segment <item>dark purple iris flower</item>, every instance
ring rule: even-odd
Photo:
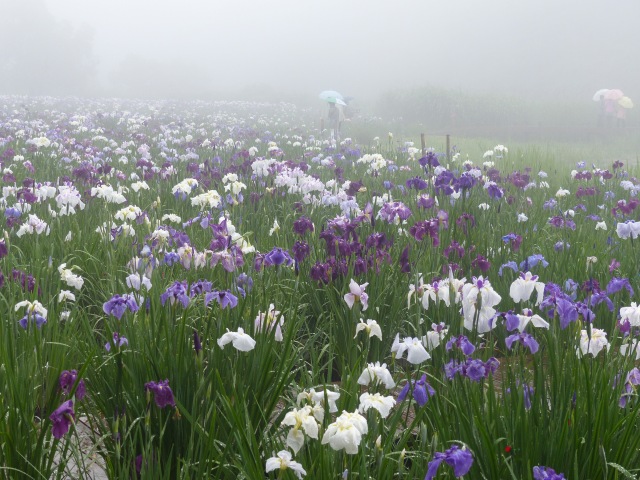
[[[82,400],[86,393],[86,389],[85,385],[84,380],[78,378],[78,373],[75,369],[70,371],[66,370],[61,373],[59,380],[59,384],[60,388],[64,395],[70,394],[77,382],[77,387],[75,393],[75,395],[78,400]]]
[[[436,475],[438,469],[441,463],[445,462],[453,468],[455,477],[461,477],[469,472],[473,463],[473,457],[469,450],[463,449],[454,444],[452,447],[444,452],[436,452],[432,461],[429,462],[425,480],[432,480]]]
[[[108,315],[114,315],[119,321],[127,310],[134,312],[138,311],[139,307],[133,295],[127,294],[121,295],[117,294],[103,304],[103,311]]]
[[[434,168],[440,165],[437,156],[434,152],[427,152],[425,156],[421,157],[418,161],[420,165],[424,168],[428,166]]]
[[[472,354],[475,350],[475,346],[471,343],[467,337],[462,335],[455,338],[451,338],[446,345],[446,350],[450,352],[454,346],[460,349],[464,354],[468,356]]]
[[[401,271],[401,272],[406,273],[410,273],[411,269],[411,265],[409,259],[409,255],[410,247],[408,244],[402,252],[399,258],[399,263]]]
[[[293,258],[299,263],[300,263],[309,256],[310,252],[310,247],[306,242],[302,241],[296,241],[292,248],[293,254]]]
[[[313,232],[315,228],[313,224],[309,218],[303,216],[293,222],[293,229],[296,234],[303,236],[308,232]]]
[[[69,400],[64,402],[51,414],[49,418],[52,422],[52,433],[55,438],[58,439],[62,438],[68,431],[71,424],[74,421],[75,415],[73,408],[73,400]]]
[[[489,261],[484,257],[482,255],[478,255],[472,262],[472,266],[479,269],[484,273],[485,273],[490,269],[491,265]]]
[[[419,191],[427,188],[428,184],[425,180],[418,176],[415,177],[410,179],[405,182],[405,184],[407,189],[412,189],[412,188]]]
[[[145,383],[144,387],[147,392],[152,392],[154,396],[154,400],[157,407],[162,409],[167,406],[176,407],[174,396],[169,384],[168,378],[166,380],[158,382],[152,382]]]
[[[465,250],[463,246],[460,245],[457,241],[453,240],[449,246],[444,249],[443,254],[449,259],[450,254],[454,252],[456,253],[459,259],[463,258],[465,254]]]
[[[435,396],[435,391],[426,380],[426,374],[423,374],[421,378],[417,381],[412,380],[412,381],[406,383],[398,396],[398,402],[403,402],[407,396],[412,387],[412,396],[416,401],[419,406],[424,406],[427,402],[429,397]]]

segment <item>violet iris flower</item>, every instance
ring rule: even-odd
[[[527,333],[523,332],[523,333],[514,334],[509,336],[505,340],[506,345],[509,350],[512,350],[513,343],[517,341],[529,349],[532,354],[534,354],[538,351],[539,347],[538,343],[533,336]]]
[[[560,320],[560,325],[563,330],[572,322],[576,321],[578,318],[578,312],[575,305],[570,300],[563,298],[558,298],[556,301],[556,312]]]
[[[564,474],[560,474],[556,473],[554,469],[548,467],[540,466],[534,466],[533,469],[533,476],[534,480],[566,480]]]
[[[187,281],[175,281],[172,285],[167,288],[164,293],[160,295],[161,304],[164,306],[168,299],[171,306],[178,300],[185,308],[189,305],[190,299],[187,293]]]
[[[428,470],[424,480],[432,480],[435,476],[440,465],[443,461],[453,468],[455,477],[461,477],[469,472],[473,463],[473,457],[469,450],[453,445],[452,447],[444,452],[436,452],[432,461],[428,465]]]
[[[301,236],[304,236],[306,232],[314,232],[314,226],[310,219],[302,215],[298,220],[294,221],[293,225],[293,229],[295,233]],[[352,184],[353,186],[353,181]]]
[[[466,336],[462,335],[456,338],[452,338],[447,342],[446,346],[446,350],[449,351],[455,346],[462,350],[465,355],[470,355],[475,351],[475,347],[469,340]]]
[[[270,252],[264,255],[264,265],[269,266],[286,264],[287,267],[293,265],[293,260],[288,251],[283,249],[279,247],[274,247]]]
[[[235,308],[238,303],[238,298],[234,295],[228,290],[223,291],[215,290],[211,292],[206,294],[204,303],[206,307],[213,299],[219,304],[221,308]]]
[[[172,390],[170,388],[168,379],[158,382],[153,382],[153,381],[145,383],[144,387],[147,392],[152,392],[154,395],[154,400],[157,407],[162,409],[167,406],[175,407],[175,401]]]
[[[134,312],[138,311],[139,307],[134,297],[129,294],[122,295],[117,294],[103,304],[103,311],[108,315],[114,315],[119,321],[127,310]]]
[[[78,378],[78,373],[75,369],[70,371],[66,370],[61,373],[59,380],[59,385],[61,390],[63,394],[68,395],[72,391],[75,384],[77,383],[77,387],[75,393],[76,399],[81,400],[85,396],[86,392],[86,388],[83,380]]]
[[[435,391],[426,380],[426,374],[423,374],[420,380],[407,382],[401,391],[398,396],[398,402],[403,402],[412,387],[412,396],[416,401],[419,406],[424,406],[427,402],[429,397],[435,396]]]
[[[126,337],[122,336],[117,332],[113,332],[113,343],[116,347],[121,348],[121,347],[127,345],[128,347],[128,340]],[[107,352],[110,352],[111,348],[111,342],[107,342],[104,347]]]
[[[71,424],[74,420],[75,414],[73,408],[73,400],[69,400],[62,403],[49,417],[52,422],[52,430],[53,436],[57,439],[62,438],[68,431]]]
[[[190,297],[193,297],[202,294],[206,293],[211,292],[212,288],[212,282],[205,280],[199,280],[191,284],[189,291],[190,291]]]

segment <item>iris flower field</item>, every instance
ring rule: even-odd
[[[263,479],[635,479],[640,472],[639,408],[640,311],[639,300],[640,170],[635,160],[615,156],[566,161],[495,142],[453,147],[450,153],[386,131],[371,131],[371,136],[333,141],[310,113],[293,105],[246,102],[150,102],[13,97],[0,97],[0,167],[2,175],[0,262],[0,478]]]

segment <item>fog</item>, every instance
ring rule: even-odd
[[[0,0],[0,93],[171,98],[261,97],[299,101],[316,98],[319,91],[329,88],[368,101],[389,90],[428,85],[471,92],[485,92],[534,99],[590,102],[594,92],[601,88],[620,88],[633,99],[640,99],[640,31],[637,27],[640,5],[639,0],[535,0],[461,0],[441,1],[419,0],[270,0],[112,0],[105,2],[82,0]]]

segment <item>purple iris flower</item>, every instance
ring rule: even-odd
[[[606,288],[606,292],[610,295],[616,293],[624,288],[628,291],[630,296],[634,296],[634,291],[628,279],[624,278],[615,277],[611,279]]]
[[[418,198],[417,202],[417,206],[424,209],[429,209],[434,207],[435,205],[435,198],[432,198],[422,195]]]
[[[243,298],[246,297],[246,293],[250,293],[253,287],[253,282],[252,278],[245,273],[241,273],[236,279],[236,283],[238,290],[241,294]]]
[[[527,259],[520,263],[519,267],[522,272],[530,271],[533,268],[539,264],[546,268],[550,264],[546,260],[543,255],[539,254],[535,254],[528,257]]]
[[[18,218],[21,216],[21,212],[18,208],[12,207],[8,207],[4,212],[5,219],[6,218]]]
[[[409,253],[410,247],[408,244],[405,249],[402,252],[399,258],[399,261],[401,272],[406,273],[410,273],[411,271],[411,267],[409,259]]]
[[[564,474],[560,474],[556,473],[554,469],[548,467],[540,466],[534,466],[533,469],[533,480],[566,480]]]
[[[56,439],[60,439],[67,433],[72,422],[74,421],[75,415],[73,408],[73,400],[69,400],[62,403],[49,417],[52,422],[52,431],[53,435]]]
[[[503,242],[506,244],[511,244],[511,247],[513,251],[518,251],[522,242],[522,238],[521,236],[514,233],[510,233],[502,237]]]
[[[619,402],[619,406],[623,409],[626,405],[631,396],[635,396],[635,389],[640,383],[640,370],[637,368],[633,368],[627,375],[624,386],[624,392],[621,396]]]
[[[32,312],[26,314],[23,318],[19,320],[19,324],[23,329],[27,329],[28,325],[31,321],[35,322],[37,328],[41,328],[43,324],[47,323],[47,320],[40,314],[36,312]]]
[[[473,463],[473,457],[469,450],[463,449],[454,444],[452,447],[444,452],[436,452],[432,461],[429,462],[425,480],[432,480],[435,476],[440,465],[443,461],[453,468],[455,477],[461,477],[469,472]]]
[[[185,308],[189,305],[190,299],[187,293],[187,280],[180,282],[181,281],[176,281],[170,286],[166,289],[164,293],[160,295],[161,305],[162,303],[163,307],[168,299],[171,306],[174,304],[176,300],[180,302],[183,306]]]
[[[578,312],[574,303],[567,299],[563,298],[558,298],[556,301],[556,311],[560,320],[560,325],[563,330],[572,322],[576,321],[578,318]]]
[[[82,400],[86,393],[86,389],[85,385],[84,380],[78,378],[78,373],[75,369],[70,371],[66,370],[61,373],[59,380],[59,386],[64,395],[68,395],[72,391],[74,386],[77,382],[77,387],[75,393],[75,395],[78,400]]]
[[[503,269],[506,268],[511,268],[514,272],[518,272],[519,268],[515,261],[510,261],[504,264],[499,268],[498,275],[501,276],[503,275]]]
[[[174,252],[166,252],[164,256],[163,261],[167,266],[172,266],[180,261],[180,257],[178,253]]]
[[[533,355],[538,351],[539,347],[538,343],[533,336],[525,332],[521,333],[515,334],[506,337],[505,342],[508,349],[511,350],[514,342],[518,342],[528,348]]]
[[[128,346],[128,340],[126,337],[122,336],[117,332],[113,332],[113,343],[116,347],[120,348],[126,345]],[[111,342],[107,342],[104,347],[107,352],[110,352],[112,344]]]
[[[294,259],[299,263],[300,263],[309,256],[310,252],[310,247],[306,242],[302,241],[296,241],[292,248]]]
[[[520,324],[520,320],[516,314],[514,314],[512,310],[509,310],[509,311],[504,314],[503,314],[506,320],[505,325],[507,331],[512,331],[518,328]]]
[[[288,251],[283,249],[279,247],[274,247],[271,251],[264,256],[264,266],[278,266],[284,264],[287,266],[293,265],[293,260]]]
[[[455,346],[461,349],[464,354],[468,356],[472,354],[475,350],[475,346],[471,343],[467,337],[463,335],[456,338],[452,338],[447,342],[446,346],[446,350],[449,351]]]
[[[190,298],[204,293],[211,292],[212,288],[212,282],[203,279],[195,282],[190,286]]]
[[[206,307],[213,299],[219,304],[221,308],[235,308],[238,303],[238,298],[232,294],[229,290],[221,291],[215,290],[211,292],[206,294],[204,303]]]
[[[134,312],[138,311],[139,307],[134,297],[129,294],[122,295],[117,294],[103,304],[103,311],[108,315],[114,315],[119,321],[127,310]]]
[[[407,382],[401,391],[398,396],[398,402],[404,401],[412,386],[412,395],[418,405],[423,407],[427,402],[429,397],[435,396],[435,391],[426,380],[426,374],[423,374],[419,381],[415,381]]]
[[[481,255],[477,255],[476,260],[475,258],[472,262],[472,266],[479,269],[484,273],[485,273],[489,270],[491,265],[489,261],[484,257]]]
[[[499,199],[503,197],[504,193],[502,189],[496,184],[495,183],[491,183],[487,188],[487,192],[490,198],[493,199]]]
[[[428,166],[434,168],[440,165],[437,156],[434,152],[427,152],[425,156],[421,157],[418,161],[420,165],[424,168]]]
[[[302,215],[298,220],[294,221],[293,225],[293,229],[295,233],[301,236],[304,236],[306,232],[314,232],[314,226],[310,219]],[[353,184],[355,182],[352,182],[352,186]]]
[[[468,378],[473,381],[478,382],[486,377],[487,372],[483,361],[479,359],[469,359],[463,367],[461,373]]]
[[[405,182],[406,188],[408,189],[412,189],[412,188],[419,191],[422,190],[426,189],[428,187],[428,183],[420,177],[416,175],[416,177],[410,179]]]
[[[153,381],[145,383],[144,387],[147,392],[152,392],[154,395],[154,400],[157,407],[162,409],[167,406],[175,407],[175,401],[173,393],[169,385],[168,379],[158,382],[153,382]]]

